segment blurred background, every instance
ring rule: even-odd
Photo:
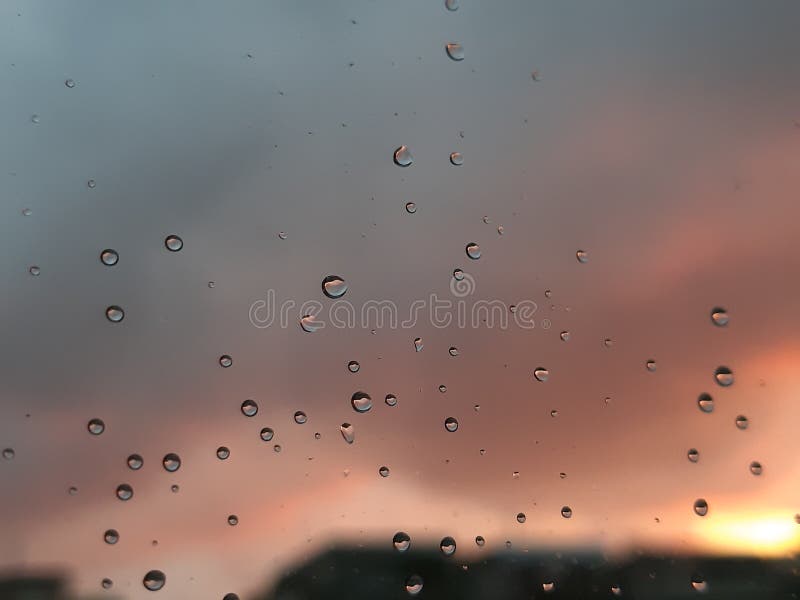
[[[0,599],[270,598],[529,598],[638,597],[796,598],[800,590],[799,304],[800,6],[796,1],[544,2],[501,0],[137,2],[10,0],[0,3],[1,242],[0,353]]]

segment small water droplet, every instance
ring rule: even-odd
[[[561,472],[560,471],[559,476],[561,479],[565,479],[567,476],[567,474],[563,472]]]
[[[464,279],[464,273],[462,269],[458,268],[455,268],[453,272],[453,278],[458,281],[460,281]]]
[[[5,460],[10,460],[14,459],[15,455],[15,452],[13,448],[4,448],[2,452],[2,455]]]
[[[571,518],[573,513],[572,509],[568,506],[563,506],[561,509],[561,513],[562,517],[567,519]]]
[[[209,281],[208,283],[208,287],[213,289],[215,286],[215,282],[213,281]]]
[[[305,332],[312,333],[316,332],[322,325],[316,321],[315,315],[308,314],[303,316],[302,316],[299,322],[301,327]]]
[[[612,585],[610,588],[611,593],[615,596],[621,596],[622,592],[621,587],[618,585]]]
[[[351,373],[355,373],[359,372],[360,368],[360,364],[356,361],[350,361],[348,364],[348,369]]]
[[[520,475],[519,471],[513,471],[512,474],[512,479],[519,479]]]
[[[385,404],[391,407],[396,406],[397,402],[397,397],[393,394],[387,394],[385,397]]]
[[[518,523],[523,524],[521,523],[525,523],[526,519],[526,515],[523,513],[521,512],[516,515],[516,519]]]
[[[217,458],[221,460],[225,460],[229,458],[230,454],[230,450],[226,447],[225,446],[221,446],[217,448],[216,453]]]
[[[130,500],[133,496],[134,491],[132,487],[128,484],[120,484],[116,489],[116,494],[117,498],[123,501]]]
[[[473,407],[473,408],[475,412],[479,412],[481,407],[479,404],[475,404]]]
[[[385,466],[381,466],[379,469],[379,475],[384,478],[388,477],[390,473],[390,472],[389,468]]]
[[[294,421],[298,424],[304,424],[306,423],[308,419],[306,414],[302,411],[296,411],[294,414]]]
[[[100,257],[102,264],[109,266],[113,266],[117,264],[119,259],[119,255],[115,250],[111,249],[106,249],[101,252]]]
[[[463,46],[459,43],[456,42],[446,43],[446,53],[452,60],[457,61],[462,61],[464,58],[464,51]]]
[[[711,320],[713,324],[719,327],[723,327],[728,325],[729,320],[729,316],[727,312],[724,308],[718,307],[714,307],[711,312]]]
[[[35,276],[39,276],[41,272],[41,270],[39,266],[33,265],[29,267],[29,271],[30,275]]]
[[[348,444],[352,444],[354,441],[354,426],[346,422],[341,424],[340,429],[341,434],[343,438]]]
[[[231,356],[229,355],[223,355],[219,357],[219,363],[221,367],[225,368],[229,368],[233,364],[233,360]]]
[[[239,521],[237,516],[232,514],[227,517],[227,521],[228,525],[232,526],[236,526],[237,525]]]
[[[655,372],[657,367],[655,360],[649,359],[646,363],[646,369],[650,372]]]
[[[762,474],[763,469],[761,463],[757,461],[754,461],[750,463],[749,468],[750,472],[754,475],[758,476]]]
[[[113,581],[109,578],[103,578],[101,582],[101,585],[103,589],[111,589],[113,586]]]
[[[262,441],[268,442],[272,440],[274,436],[274,430],[269,427],[263,427],[260,432],[260,437]]]
[[[254,400],[248,399],[243,401],[240,407],[242,414],[248,417],[252,417],[256,415],[258,411],[258,404]]]
[[[491,222],[491,220],[489,216],[488,215],[484,215],[482,219],[485,224],[490,224]]]
[[[483,547],[485,544],[485,540],[483,536],[478,535],[475,539],[475,542],[478,547]]]
[[[392,541],[394,548],[399,552],[403,552],[407,551],[410,547],[411,540],[409,535],[407,533],[400,531],[395,534]]]
[[[444,384],[440,384],[442,385],[439,385],[438,389],[440,393],[445,393],[447,392],[447,388]]]
[[[178,493],[180,489],[178,484],[172,484],[170,488],[172,493]]]
[[[546,289],[544,293],[546,298],[551,298],[552,296],[552,292],[550,289]]]
[[[278,234],[279,239],[284,240],[286,240],[288,236],[286,232],[282,231],[281,230]]]
[[[71,79],[66,79],[64,83],[67,88],[74,88],[75,86],[76,85],[74,80],[70,78]]]
[[[543,367],[537,367],[534,371],[534,376],[536,380],[542,382],[546,382],[549,378],[549,370]]]
[[[463,165],[463,155],[459,152],[454,152],[450,154],[450,160],[451,164],[455,166],[459,166]]]
[[[407,146],[403,145],[395,149],[393,157],[395,164],[401,167],[407,167],[413,164],[413,156]]]
[[[504,233],[504,229],[503,225],[498,225],[497,230],[498,235],[503,235]]]
[[[109,529],[104,532],[103,538],[106,544],[112,545],[116,544],[119,540],[119,534],[117,530],[113,529]]]
[[[603,342],[604,347],[609,348],[611,348],[613,345],[613,340],[609,338],[605,338]]]
[[[690,448],[687,453],[687,457],[690,462],[697,463],[699,460],[699,452],[698,450],[694,448]]]
[[[274,452],[279,453],[282,451],[282,446],[278,444],[275,444],[273,447]]]
[[[68,493],[70,496],[74,496],[77,495],[78,491],[78,488],[74,486],[70,486],[68,489]]]
[[[542,77],[540,72],[537,68],[531,72],[531,77],[533,81],[537,82],[541,81],[541,77]]]
[[[478,260],[481,256],[481,252],[480,248],[478,244],[474,242],[469,242],[466,246],[465,250],[468,257],[473,260]]]
[[[747,417],[743,415],[738,415],[735,420],[736,427],[741,430],[747,429],[749,425],[749,421]]]
[[[164,456],[162,460],[162,464],[165,470],[169,472],[175,472],[180,468],[181,464],[181,460],[179,456],[175,453],[169,453]]]
[[[138,470],[142,468],[143,464],[143,458],[138,454],[132,454],[127,457],[126,462],[127,466],[132,470]]]
[[[29,208],[24,208],[22,211],[22,215],[25,216],[31,216],[32,212],[33,211]]]
[[[109,321],[115,323],[121,322],[124,318],[124,312],[122,308],[113,304],[112,306],[107,307],[106,312],[106,316]]]
[[[566,342],[569,341],[569,340],[571,336],[570,332],[565,330],[560,333],[560,337],[562,341]]]
[[[405,206],[406,211],[410,214],[412,214],[416,213],[417,209],[416,204],[413,202],[407,202]]]
[[[709,413],[713,412],[714,408],[714,401],[711,395],[707,393],[701,393],[698,397],[697,402],[698,406],[701,411],[705,413]]]
[[[87,427],[88,431],[93,435],[99,435],[103,433],[105,429],[105,425],[102,419],[97,418],[93,418],[88,422]]]
[[[165,574],[161,571],[157,570],[152,570],[147,572],[143,579],[143,584],[146,589],[150,591],[156,591],[160,590],[165,586],[166,580]]]
[[[448,351],[450,355],[451,356],[456,357],[459,355],[459,351],[457,347],[453,346],[451,346]]]
[[[702,577],[698,575],[694,575],[691,580],[691,585],[694,590],[700,593],[704,593],[708,591],[708,585],[706,581]]]
[[[446,556],[451,556],[455,553],[456,549],[456,541],[451,536],[445,536],[440,542],[439,548],[442,554]]]
[[[424,346],[422,338],[416,337],[413,342],[415,351],[419,352],[423,350]]]
[[[587,263],[589,259],[589,256],[587,251],[582,250],[578,250],[576,253],[576,257],[579,262],[582,263]]]
[[[723,366],[719,366],[715,371],[714,377],[716,382],[722,387],[726,387],[731,386],[734,382],[734,378],[733,373],[730,368]]]
[[[422,577],[418,575],[412,575],[408,577],[405,583],[405,589],[409,595],[414,596],[418,595],[423,589],[424,582]]]
[[[173,234],[167,236],[164,243],[167,249],[172,252],[177,252],[183,249],[183,240],[178,236]]]
[[[324,294],[331,299],[336,299],[342,297],[348,289],[348,287],[343,278],[337,275],[329,275],[324,278],[322,282],[322,289]]]
[[[31,117],[31,122],[35,124],[41,123],[40,122],[40,118],[38,114],[33,114]]]
[[[694,503],[693,508],[694,512],[699,516],[703,517],[707,515],[708,511],[708,505],[706,500],[702,499],[697,499]]]
[[[93,179],[89,179],[87,182],[87,187],[91,189],[94,189],[96,186],[96,181]]]
[[[372,403],[370,395],[362,391],[358,391],[353,394],[351,398],[351,404],[356,412],[363,413],[369,411],[372,407]]]
[[[457,419],[453,417],[447,417],[444,422],[445,429],[449,432],[454,432],[458,430],[459,424]]]
[[[456,11],[459,7],[459,0],[445,0],[445,6],[447,10],[452,11]]]

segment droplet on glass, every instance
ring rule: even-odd
[[[5,460],[12,460],[15,456],[15,452],[13,448],[4,448],[2,452],[2,455]]]
[[[703,393],[698,396],[697,403],[700,410],[705,413],[711,413],[714,409],[714,403],[713,399],[711,395],[707,393]]]
[[[440,385],[439,385],[438,389],[440,393],[445,393],[447,392],[447,388],[446,385],[442,384]]]
[[[407,167],[413,164],[413,156],[407,146],[403,145],[394,150],[393,157],[395,164],[401,167]]]
[[[400,531],[395,534],[392,541],[394,548],[399,552],[403,552],[407,551],[410,547],[411,540],[409,535],[407,533]]]
[[[451,356],[456,357],[459,355],[459,351],[457,347],[453,346],[451,346],[448,351],[450,355]]]
[[[116,489],[116,495],[119,500],[125,501],[130,500],[133,496],[134,491],[132,487],[128,484],[120,484]]]
[[[101,582],[101,585],[103,589],[111,589],[113,586],[113,581],[109,578],[103,578]]]
[[[354,428],[352,424],[346,422],[341,424],[340,429],[341,434],[343,438],[348,444],[352,444],[354,441]]]
[[[534,371],[534,376],[536,380],[542,382],[546,382],[549,377],[549,370],[543,367],[537,367]]]
[[[727,367],[723,366],[719,366],[715,371],[714,377],[716,382],[723,387],[727,387],[733,384],[734,380],[733,372]]]
[[[576,253],[576,257],[579,262],[582,263],[587,263],[589,259],[589,256],[587,251],[582,250],[578,250]]]
[[[172,493],[178,493],[180,489],[178,484],[172,484],[170,488]]]
[[[410,214],[412,214],[416,213],[417,208],[415,203],[413,202],[407,202],[405,206],[406,211]]]
[[[454,152],[450,154],[450,160],[451,164],[455,166],[459,166],[463,165],[463,155],[459,152]]]
[[[750,463],[749,468],[750,472],[754,475],[758,476],[762,474],[763,469],[761,463],[757,461],[754,461]]]
[[[483,547],[485,544],[485,540],[483,536],[478,535],[475,539],[475,542],[478,547]]]
[[[497,230],[498,235],[503,235],[504,233],[504,226],[502,225],[498,225]]]
[[[445,429],[449,432],[454,432],[458,430],[459,424],[457,419],[453,417],[447,417],[444,422]]]
[[[113,266],[117,264],[119,259],[119,255],[115,250],[111,249],[104,249],[100,255],[100,259],[102,263],[107,266]]]
[[[112,306],[107,307],[106,312],[106,316],[109,321],[115,323],[121,322],[124,317],[124,312],[122,308],[113,304]]]
[[[169,453],[164,456],[162,460],[162,464],[165,470],[169,472],[175,472],[180,468],[181,464],[181,460],[179,456],[175,453]]]
[[[329,275],[324,278],[322,282],[322,289],[324,294],[328,297],[334,299],[342,297],[347,291],[348,287],[344,279],[337,275]]]
[[[147,572],[143,579],[143,584],[146,589],[150,591],[156,591],[160,590],[165,586],[166,580],[165,574],[161,571],[157,570],[152,570]]]
[[[221,446],[217,448],[216,453],[217,458],[221,460],[225,460],[229,458],[230,454],[230,450],[226,447],[225,446]]]
[[[352,373],[356,373],[359,372],[360,368],[360,364],[356,361],[349,361],[347,366],[349,371]]]
[[[91,188],[89,189],[94,189],[96,186],[96,181],[93,179],[89,179],[87,182],[87,187]]]
[[[387,394],[385,398],[385,404],[391,407],[396,406],[397,402],[397,397],[393,394]]]
[[[260,432],[260,437],[262,441],[268,442],[272,440],[274,436],[274,430],[269,427],[263,427]]]
[[[33,265],[29,267],[29,273],[33,276],[39,276],[41,272],[41,270],[39,266]]]
[[[126,462],[128,467],[132,470],[138,470],[142,468],[143,464],[143,458],[138,454],[132,454],[127,457]]]
[[[316,332],[322,325],[316,321],[315,315],[307,314],[302,316],[299,322],[301,327],[305,332],[312,333]]]
[[[93,418],[88,422],[87,427],[88,431],[93,435],[99,435],[103,433],[105,429],[105,425],[102,419],[97,418]]]
[[[453,537],[447,536],[440,541],[439,547],[442,554],[446,556],[451,556],[455,553],[456,549],[456,542]]]
[[[464,279],[464,273],[462,269],[458,268],[455,268],[453,272],[453,278],[458,281],[460,281]]]
[[[282,446],[278,444],[275,444],[273,447],[274,452],[279,453],[282,451]]]
[[[465,250],[468,257],[473,260],[478,260],[481,256],[481,252],[480,248],[478,244],[474,242],[469,242],[466,246]]]
[[[240,407],[241,413],[247,417],[252,417],[256,415],[258,411],[258,406],[256,402],[252,399],[248,399],[243,401]]]
[[[409,595],[414,596],[418,595],[423,589],[424,582],[422,577],[418,575],[412,575],[408,577],[405,583],[405,589]]]
[[[25,216],[31,216],[32,212],[33,211],[29,208],[24,208],[22,211],[22,215]]]
[[[523,524],[521,523],[525,523],[526,519],[526,514],[521,512],[516,515],[516,519],[518,523]]]
[[[651,359],[646,362],[646,369],[650,372],[655,372],[657,367],[655,360]]]
[[[415,338],[413,342],[414,346],[415,352],[421,352],[424,347],[424,346],[422,338],[417,337],[419,338]]]
[[[611,348],[613,345],[613,340],[609,338],[605,338],[603,342],[604,347],[609,348]]]
[[[232,365],[233,361],[231,356],[229,355],[223,355],[219,357],[219,362],[220,366],[224,368],[228,368]]]
[[[719,327],[723,327],[728,325],[729,320],[729,316],[727,312],[724,308],[718,307],[714,307],[711,312],[711,320],[713,324]]]
[[[455,61],[462,61],[464,58],[464,50],[461,44],[456,42],[446,43],[446,52],[449,57],[450,58]]]
[[[690,448],[687,453],[687,457],[690,462],[697,463],[699,460],[699,452],[698,450],[694,448]]]
[[[38,114],[35,114],[31,115],[31,122],[35,124],[41,123],[40,122],[40,117]]]
[[[570,332],[565,330],[560,333],[560,337],[562,341],[566,342],[569,341],[569,340],[571,336]]]
[[[747,429],[749,425],[749,421],[747,417],[743,415],[738,415],[735,420],[736,427],[741,430]]]
[[[553,419],[554,418],[558,417],[559,413],[558,410],[554,409],[550,411],[550,415]]]
[[[103,540],[107,544],[112,545],[116,544],[119,540],[119,534],[117,530],[113,529],[109,529],[104,532]]]
[[[70,78],[71,79],[66,79],[64,83],[67,88],[74,88],[75,86],[76,85],[74,80]]]
[[[235,593],[227,593],[223,598],[222,600],[240,600],[240,597]]]
[[[237,516],[232,514],[227,517],[227,523],[231,526],[235,526],[237,525],[239,521]]]
[[[691,579],[691,585],[694,590],[700,593],[704,593],[708,591],[708,584],[702,576],[698,575],[693,575]]]
[[[78,488],[74,486],[70,486],[68,489],[68,493],[70,496],[74,496],[78,494]]]
[[[183,247],[183,243],[182,239],[178,236],[173,234],[166,237],[164,242],[166,247],[169,251],[174,252],[180,251]]]
[[[302,411],[296,411],[294,414],[294,421],[298,424],[304,424],[306,423],[308,419],[306,413]]]
[[[372,403],[370,395],[362,391],[358,391],[353,394],[351,398],[351,404],[356,412],[363,413],[369,411],[372,407]]]
[[[542,584],[542,588],[545,593],[551,593],[555,588],[555,583],[553,582],[545,582]]]
[[[281,230],[278,234],[279,239],[284,240],[286,240],[288,236],[286,232],[282,231]]]
[[[561,509],[561,514],[563,518],[567,518],[567,519],[571,518],[571,517],[573,513],[572,509],[568,506],[563,506]]]
[[[456,11],[459,7],[459,1],[457,0],[445,0],[445,6],[447,10],[452,11]]]
[[[390,473],[390,472],[389,468],[385,466],[381,466],[379,469],[379,475],[384,478],[388,477]]]
[[[706,500],[702,499],[697,499],[694,503],[693,508],[694,512],[699,516],[703,517],[707,515],[708,511],[708,505]]]
[[[615,596],[621,596],[622,592],[621,587],[618,585],[612,585],[610,588],[611,593]]]

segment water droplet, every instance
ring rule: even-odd
[[[104,249],[100,255],[100,259],[103,264],[107,266],[113,266],[117,264],[119,259],[119,255],[115,250],[111,249]]]
[[[303,331],[310,333],[314,333],[321,327],[320,323],[316,322],[316,316],[308,314],[303,316],[302,316],[299,323]]]
[[[409,535],[407,533],[400,531],[395,534],[392,541],[394,548],[399,552],[403,552],[407,551],[410,547],[411,540]]]
[[[70,496],[74,496],[77,495],[78,491],[78,488],[74,486],[70,486],[68,489],[68,493]]]
[[[555,588],[555,583],[553,582],[544,582],[542,585],[543,591],[546,593],[551,593]]]
[[[272,440],[274,436],[274,430],[269,427],[263,427],[260,432],[260,437],[262,441],[268,442]]]
[[[650,372],[655,372],[657,367],[655,360],[651,359],[646,362],[646,369]]]
[[[473,408],[475,412],[479,412],[481,407],[479,404],[475,404],[473,407]]]
[[[4,448],[2,452],[2,455],[5,460],[12,460],[15,456],[15,452],[13,448]]]
[[[459,152],[454,152],[450,154],[450,160],[451,164],[455,166],[459,166],[463,165],[463,155]]]
[[[762,474],[763,469],[761,463],[757,461],[754,461],[750,463],[749,468],[750,472],[754,475],[758,476]]]
[[[40,275],[41,271],[40,267],[36,266],[37,265],[33,265],[29,267],[29,272],[32,276],[36,276]]]
[[[445,393],[447,392],[447,388],[444,384],[440,384],[442,385],[439,385],[438,389],[440,393]]]
[[[223,598],[222,600],[240,600],[239,596],[235,593],[227,593]]]
[[[567,519],[571,518],[573,513],[571,508],[568,506],[563,506],[561,509],[561,513],[562,517]]]
[[[446,53],[452,60],[457,61],[462,61],[464,58],[464,52],[463,48],[461,44],[456,42],[446,43]]]
[[[546,382],[549,377],[549,370],[543,367],[537,367],[534,371],[534,375],[535,379],[541,382]]]
[[[613,340],[609,338],[605,338],[603,342],[604,347],[609,348],[611,348],[613,345]]]
[[[546,289],[544,293],[546,298],[551,298],[552,294],[552,292],[550,289]]]
[[[406,580],[405,587],[408,594],[412,596],[416,596],[421,592],[423,588],[424,582],[422,577],[418,575],[412,575]]]
[[[169,453],[164,456],[162,460],[162,464],[165,470],[169,472],[175,472],[180,468],[181,464],[181,460],[179,456],[175,453]]]
[[[734,380],[733,372],[729,368],[724,366],[719,366],[715,371],[714,377],[716,381],[719,385],[723,387],[727,387],[733,384]]]
[[[458,430],[459,424],[457,419],[453,417],[447,417],[444,422],[445,429],[449,432],[454,432]]]
[[[143,465],[143,461],[142,457],[138,454],[132,454],[127,457],[126,462],[128,467],[132,470],[139,470]]]
[[[483,547],[485,544],[485,540],[483,536],[478,535],[475,539],[475,542],[478,547]]]
[[[711,413],[714,409],[714,403],[713,399],[711,395],[707,393],[703,393],[698,396],[697,403],[700,410],[705,413]]]
[[[582,263],[587,263],[589,259],[589,256],[587,251],[582,250],[578,250],[576,253],[576,257],[579,262]]]
[[[694,448],[690,448],[687,453],[687,457],[690,462],[697,463],[699,460],[699,452],[698,450]]]
[[[749,421],[747,417],[743,415],[738,415],[735,420],[736,427],[741,430],[747,429],[749,425]]]
[[[219,357],[219,364],[224,368],[228,368],[233,365],[233,360],[231,356],[229,355],[223,355]]]
[[[132,487],[128,484],[120,484],[116,489],[116,495],[119,500],[125,501],[130,500],[133,496],[134,491]]]
[[[458,0],[445,0],[445,6],[447,10],[451,11],[455,11],[459,8],[459,4]]]
[[[531,72],[531,77],[533,81],[537,82],[541,81],[541,75],[540,70],[536,69]]]
[[[213,289],[215,286],[215,282],[213,281],[209,281],[208,283],[208,287]]]
[[[503,225],[498,225],[497,230],[498,235],[503,235],[504,233],[504,229]]]
[[[93,435],[99,435],[103,433],[105,429],[105,424],[101,419],[97,418],[93,418],[88,422],[87,427],[88,431]]]
[[[103,578],[101,582],[101,585],[103,589],[111,589],[113,586],[113,581],[109,578]]]
[[[306,423],[308,419],[306,414],[302,411],[296,411],[294,414],[294,421],[298,424],[304,424]]]
[[[387,394],[385,398],[385,402],[388,406],[392,407],[396,405],[397,403],[397,397],[393,394]]]
[[[379,475],[384,478],[388,477],[390,473],[390,472],[389,468],[385,466],[381,466],[379,469]]]
[[[704,517],[708,512],[708,505],[706,501],[702,499],[697,499],[694,503],[693,508],[694,512],[699,516]]]
[[[457,347],[453,346],[451,346],[448,351],[450,355],[451,356],[456,357],[459,355],[459,351]]]
[[[67,88],[74,88],[75,86],[76,85],[74,80],[70,78],[71,79],[66,79],[64,83]]]
[[[22,211],[22,215],[25,216],[31,216],[32,212],[33,211],[29,208],[24,208]]]
[[[723,327],[728,325],[729,320],[729,316],[727,312],[724,308],[718,307],[714,307],[711,312],[711,320],[713,324],[719,327]]]
[[[455,553],[456,549],[456,541],[451,536],[445,536],[440,542],[439,548],[443,555],[447,556],[451,556]]]
[[[183,247],[183,243],[182,239],[178,236],[173,234],[166,237],[164,242],[166,247],[169,251],[174,252],[180,251]]]
[[[228,525],[232,526],[236,526],[237,525],[239,521],[237,516],[232,514],[227,517],[227,521]]]
[[[453,278],[458,281],[460,281],[464,279],[464,273],[462,269],[458,268],[455,268],[453,272]]]
[[[351,373],[355,373],[359,372],[360,368],[360,364],[356,361],[350,361],[348,364],[348,369]]]
[[[106,316],[109,321],[115,323],[121,322],[124,317],[124,312],[122,308],[113,304],[106,309]]]
[[[104,532],[103,538],[106,544],[112,545],[116,544],[119,540],[119,534],[117,530],[113,529],[109,529]]]
[[[412,214],[416,213],[417,208],[415,203],[413,202],[407,202],[405,206],[406,211],[410,214]]]
[[[87,185],[90,189],[94,189],[96,186],[96,182],[94,179],[90,179],[87,181]]]
[[[40,118],[38,114],[35,114],[31,115],[31,122],[35,124],[41,123],[40,122]]]
[[[562,341],[566,342],[569,341],[569,340],[571,336],[570,332],[565,330],[560,333],[560,337]]]
[[[322,280],[322,289],[325,295],[330,298],[335,299],[342,297],[347,291],[348,287],[343,278],[342,278],[337,275],[329,275]]]
[[[393,157],[395,164],[401,167],[406,167],[410,166],[413,162],[413,156],[407,146],[403,145],[395,149]]]
[[[252,417],[256,415],[258,411],[258,405],[254,400],[248,399],[243,401],[240,408],[243,415],[247,417]]]
[[[702,577],[698,575],[694,575],[691,579],[691,585],[694,590],[700,593],[704,593],[708,591],[708,585],[706,581]]]
[[[468,257],[473,260],[478,260],[481,256],[481,252],[480,248],[478,244],[474,242],[469,242],[466,246],[465,250]]]
[[[166,580],[165,574],[161,571],[157,570],[152,570],[147,572],[143,579],[143,584],[146,589],[150,591],[157,591],[161,589],[165,586]]]
[[[180,485],[174,484],[170,487],[172,493],[178,493],[180,489],[179,486]]]
[[[273,447],[274,452],[279,453],[282,451],[282,446],[278,444],[275,444]]]
[[[216,455],[218,459],[223,460],[224,460],[228,459],[230,455],[230,451],[227,447],[223,446],[220,446],[216,451]]]
[[[351,404],[356,412],[363,413],[369,411],[372,407],[372,403],[370,395],[362,391],[358,391],[353,394],[351,398]]]
[[[340,429],[343,438],[348,444],[352,444],[354,441],[354,426],[346,422],[341,424]]]
[[[516,519],[518,523],[523,524],[521,523],[525,523],[526,519],[526,515],[523,513],[521,512],[516,515]]]
[[[610,588],[611,593],[616,596],[620,596],[622,593],[621,587],[618,585],[612,585]]]
[[[288,236],[286,232],[282,231],[281,230],[278,234],[279,239],[284,240],[286,240]]]
[[[419,338],[415,338],[413,342],[414,346],[416,352],[421,352],[424,347],[423,341],[422,338],[417,337]]]

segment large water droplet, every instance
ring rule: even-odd
[[[389,468],[385,466],[381,466],[379,469],[379,475],[384,478],[388,477],[390,473],[390,472]]]
[[[456,549],[456,542],[453,537],[447,536],[440,541],[439,547],[442,554],[446,556],[451,556],[455,553]]]
[[[307,422],[308,418],[305,412],[301,411],[296,411],[294,414],[294,421],[298,424],[304,424]]]
[[[228,368],[232,365],[233,361],[231,356],[226,354],[219,357],[219,362],[220,366],[224,368]]]
[[[762,474],[763,469],[761,463],[757,461],[754,461],[750,463],[749,468],[750,472],[754,475],[758,476]]]
[[[175,235],[170,235],[165,238],[165,245],[168,250],[172,252],[180,251],[183,247],[183,241],[179,236]]]
[[[119,259],[119,255],[115,250],[111,249],[106,249],[101,252],[100,257],[102,264],[109,266],[113,266],[117,264]]]
[[[364,413],[368,411],[372,408],[372,401],[370,395],[362,391],[358,391],[353,394],[351,398],[351,404],[354,409],[355,410],[360,413]]]
[[[454,432],[458,430],[459,424],[457,419],[453,417],[447,417],[444,422],[445,429],[449,432]]]
[[[302,316],[299,322],[301,327],[305,332],[312,333],[316,332],[322,325],[316,321],[315,315],[307,314]]]
[[[116,489],[116,494],[117,498],[123,501],[129,501],[133,496],[134,492],[132,487],[128,484],[120,484]]]
[[[693,508],[694,512],[699,516],[703,517],[707,515],[708,511],[708,505],[706,500],[702,499],[697,499],[694,503]]]
[[[225,446],[221,446],[217,448],[216,453],[217,458],[221,460],[225,460],[229,458],[230,454],[230,450],[226,447]]]
[[[747,429],[749,425],[749,421],[747,417],[743,415],[738,415],[735,420],[736,427],[741,430]]]
[[[469,242],[466,246],[465,250],[468,257],[473,260],[478,260],[481,256],[481,252],[480,248],[478,244],[474,242]]]
[[[132,470],[139,470],[143,465],[143,458],[138,454],[132,454],[127,457],[126,462],[128,467]]]
[[[341,424],[340,429],[343,438],[348,444],[352,444],[354,441],[354,426],[346,422]]]
[[[713,399],[711,395],[707,393],[703,393],[698,396],[697,402],[698,406],[702,412],[709,413],[713,411],[714,407],[714,403]]]
[[[322,282],[322,289],[325,295],[330,298],[335,299],[342,297],[347,291],[348,287],[344,279],[337,275],[329,275],[324,278]]]
[[[535,379],[541,382],[546,382],[549,377],[549,370],[543,367],[537,367],[534,371],[534,375]]]
[[[161,589],[165,586],[166,580],[165,574],[161,571],[157,570],[152,570],[147,572],[143,579],[143,584],[146,589],[150,591],[157,591]]]
[[[103,433],[105,429],[105,425],[102,419],[97,418],[93,418],[88,422],[87,427],[88,431],[93,435],[99,435]]]
[[[119,540],[119,534],[117,530],[113,529],[109,529],[104,532],[103,538],[106,544],[112,545],[116,544]]]
[[[227,522],[229,526],[235,526],[238,524],[239,520],[238,521],[238,516],[232,514],[227,517]]]
[[[396,405],[397,403],[397,397],[393,394],[387,394],[385,398],[385,402],[388,406],[392,407]]]
[[[274,430],[269,427],[263,427],[260,432],[260,437],[262,441],[268,442],[272,440],[274,436]]]
[[[462,61],[464,58],[464,51],[463,46],[459,43],[456,42],[446,43],[446,53],[452,60],[457,61]]]
[[[407,167],[413,164],[413,156],[407,146],[403,145],[395,149],[393,157],[395,164],[401,167]]]
[[[178,454],[174,453],[168,453],[163,457],[162,464],[165,470],[169,472],[175,472],[180,468],[181,464],[181,460]]]
[[[687,453],[687,456],[688,460],[694,463],[697,463],[699,459],[699,452],[698,450],[694,448],[690,448]]]
[[[734,380],[733,372],[727,367],[723,366],[719,366],[715,371],[714,377],[716,382],[721,386],[727,387],[733,384]]]
[[[124,312],[122,308],[113,304],[106,309],[106,316],[108,320],[114,323],[117,323],[122,321],[124,317]]]
[[[462,166],[464,161],[463,156],[460,152],[454,152],[450,154],[450,160],[451,164],[455,166]]]
[[[571,518],[571,517],[573,513],[572,509],[568,506],[563,506],[561,509],[561,514],[563,518],[567,518],[567,519]]]
[[[424,582],[422,577],[418,575],[412,575],[406,580],[405,587],[408,594],[412,596],[416,596],[421,592],[423,588]]]
[[[416,213],[417,209],[416,203],[412,202],[407,202],[405,206],[406,211],[410,214],[412,214]]]
[[[252,399],[248,399],[243,401],[240,408],[243,415],[247,417],[252,417],[256,415],[258,411],[258,406],[256,402]]]
[[[395,534],[392,541],[394,548],[399,552],[403,552],[407,551],[410,547],[411,540],[409,535],[407,533],[400,531]]]
[[[729,316],[727,312],[724,308],[718,307],[714,307],[711,312],[711,320],[714,325],[721,327],[723,327],[727,325],[729,321]]]

